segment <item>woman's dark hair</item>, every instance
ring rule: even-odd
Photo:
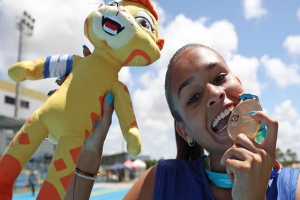
[[[174,65],[175,61],[177,61],[177,60],[183,51],[189,48],[193,48],[200,47],[208,49],[218,54],[219,55],[217,52],[209,47],[200,44],[194,43],[190,44],[188,44],[180,48],[172,57],[169,62],[165,78],[165,93],[167,102],[171,113],[175,121],[174,125],[176,142],[177,148],[177,154],[176,159],[180,159],[193,160],[198,158],[204,154],[204,149],[196,143],[192,147],[188,145],[188,144],[178,133],[175,126],[176,126],[176,122],[179,123],[183,123],[184,125],[184,122],[182,118],[179,114],[177,110],[175,109],[173,100],[171,96],[170,89],[170,81],[171,79],[170,74],[170,70]]]

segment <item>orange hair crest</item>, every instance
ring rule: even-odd
[[[155,18],[157,21],[158,19],[158,15],[154,8],[153,4],[152,4],[151,0],[126,0],[124,1],[129,1],[133,2],[140,3],[147,8],[148,8],[151,13]]]

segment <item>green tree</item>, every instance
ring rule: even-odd
[[[280,150],[282,149],[278,148],[276,150],[276,158],[279,162],[283,162],[285,158],[284,157],[284,153]]]
[[[297,156],[296,152],[294,152],[290,149],[287,149],[286,152],[282,152],[279,147],[278,149],[277,147],[276,152],[276,159],[284,166],[289,166],[293,164],[293,163],[297,163],[299,162]]]

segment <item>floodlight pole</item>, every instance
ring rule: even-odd
[[[18,31],[19,29],[19,36],[18,55],[18,62],[22,61],[21,60],[22,45],[23,35],[24,33],[26,36],[30,36],[33,34],[33,30],[35,19],[30,16],[25,10],[21,18],[18,17],[17,26]],[[14,114],[15,118],[18,118],[19,98],[20,83],[16,83],[15,100],[15,109]]]

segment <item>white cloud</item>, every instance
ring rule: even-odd
[[[257,70],[260,64],[258,59],[253,57],[251,58],[247,58],[240,55],[234,55],[227,63],[229,67],[236,76],[241,80],[243,87],[245,91],[259,96],[261,93],[261,86],[258,81],[257,72]]]
[[[283,47],[287,49],[288,53],[292,55],[298,55],[299,57],[300,53],[300,35],[292,35],[294,36],[289,36],[285,39],[283,43]],[[299,12],[300,14],[300,10],[299,8]]]
[[[298,20],[299,20],[300,23],[300,7],[299,7],[296,15]]]
[[[265,67],[266,73],[267,76],[274,81],[281,87],[285,87],[293,85],[299,85],[300,81],[299,66],[296,64],[288,66],[284,63],[278,58],[269,58],[269,56],[268,55],[264,55],[263,57],[262,55],[261,61]]]
[[[274,110],[274,116],[275,116],[277,120],[282,120],[280,121],[286,120],[284,121],[292,122],[297,119],[298,115],[297,110],[292,106],[292,102],[291,100],[287,100],[281,103],[281,104],[276,106]]]
[[[169,17],[165,12],[162,7],[160,7],[158,3],[155,1],[151,1],[153,2],[153,6],[154,6],[158,15],[158,22],[160,28],[166,21]]]
[[[132,75],[131,75],[129,67],[124,67],[120,70],[119,75],[119,80],[121,81],[129,87],[133,86],[134,84],[134,82],[132,78]]]
[[[279,105],[275,107],[273,117],[278,120],[279,124],[278,136],[277,145],[282,151],[287,151],[285,150],[290,149],[298,154],[298,160],[300,157],[300,150],[299,148],[300,144],[300,140],[298,139],[300,135],[300,120],[299,115],[297,111],[292,105],[292,101],[290,100],[286,100]]]
[[[168,22],[167,26],[160,27],[161,36],[165,38],[165,45],[162,51],[162,56],[157,62],[155,66],[160,68],[162,67],[166,67],[172,55],[181,47],[189,43],[198,43],[206,45],[218,51],[225,59],[230,58],[237,49],[238,42],[238,38],[233,24],[226,20],[215,21],[208,25],[206,25],[206,19],[202,17],[194,21],[181,14]]]
[[[266,9],[262,7],[262,0],[244,0],[243,5],[244,9],[244,13],[245,17],[247,20],[254,19],[259,19],[268,13]]]
[[[278,138],[277,143],[277,147],[278,147],[283,151],[285,152],[287,149],[291,149],[292,151],[297,153],[298,159],[299,161],[300,156],[300,152],[299,148],[300,144],[300,139],[299,141],[300,134],[299,129],[299,125],[295,126],[294,126],[290,123],[287,121],[281,121],[283,122],[279,122]],[[298,119],[298,123],[300,120],[300,119]]]

